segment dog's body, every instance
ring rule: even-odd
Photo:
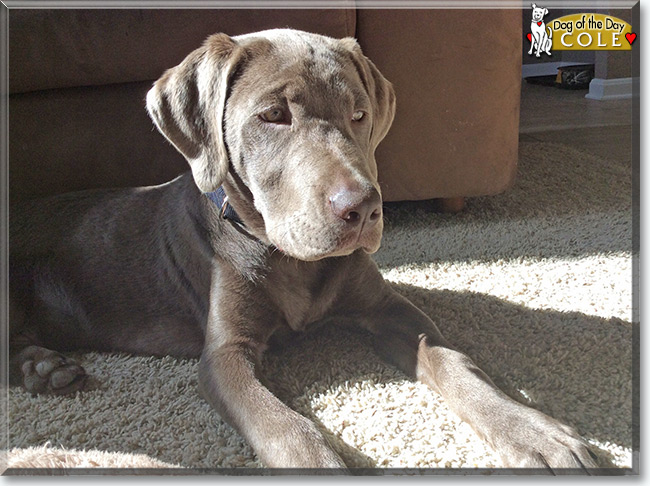
[[[531,55],[534,49],[536,57],[540,57],[542,51],[544,52],[551,57],[552,37],[552,30],[548,28],[543,20],[544,16],[548,14],[548,9],[541,7],[537,7],[534,3],[532,5],[531,36],[532,34],[531,45],[528,54]]]
[[[337,40],[291,30],[276,30],[232,38],[218,33],[161,78],[147,96],[148,109],[159,129],[189,161],[193,172],[157,187],[74,193],[28,204],[11,215],[10,297],[12,362],[15,377],[33,392],[69,393],[84,388],[84,370],[54,350],[85,349],[199,357],[199,383],[203,397],[249,441],[264,463],[271,467],[344,467],[343,461],[310,421],[288,408],[265,387],[257,363],[270,338],[283,329],[298,331],[321,321],[354,322],[373,333],[379,354],[443,395],[451,407],[500,453],[505,465],[528,467],[596,467],[586,443],[570,428],[505,396],[470,359],[447,344],[432,321],[383,281],[369,254],[379,249],[382,226],[381,201],[373,152],[390,127],[396,105],[392,88],[352,39]],[[206,195],[221,187],[228,198],[219,205]],[[223,218],[227,204],[236,212],[237,220]]]

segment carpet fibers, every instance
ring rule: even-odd
[[[465,351],[510,395],[573,426],[595,446],[604,464],[626,469],[633,465],[633,435],[637,432],[633,415],[635,363],[633,313],[632,185],[630,165],[608,161],[558,144],[521,142],[518,180],[512,189],[498,196],[469,199],[467,209],[459,215],[435,214],[423,203],[404,203],[387,208],[384,243],[375,258],[386,279],[436,321],[449,340]],[[197,395],[197,361],[89,353],[75,355],[93,378],[91,389],[69,397],[32,396],[19,388],[9,388],[9,468],[177,468],[206,469],[261,466],[250,446]],[[498,455],[478,439],[470,427],[455,416],[437,394],[411,381],[376,357],[364,332],[328,326],[300,337],[287,349],[269,352],[264,359],[265,372],[275,393],[291,407],[314,420],[350,466],[385,468],[502,468]]]

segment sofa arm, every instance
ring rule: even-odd
[[[495,194],[508,188],[516,175],[521,77],[521,11],[517,9],[498,10],[442,9],[390,10],[362,9],[357,12],[357,37],[365,53],[395,86],[397,97],[397,111],[394,124],[386,138],[377,149],[377,158],[384,199],[388,201],[462,197]]]

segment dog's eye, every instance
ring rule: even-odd
[[[269,123],[274,123],[278,124],[289,123],[289,118],[285,111],[281,108],[272,108],[265,111],[259,115],[262,120]]]
[[[365,112],[358,110],[353,113],[352,118],[353,121],[358,122],[362,120],[365,116]]]

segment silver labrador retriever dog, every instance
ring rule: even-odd
[[[87,376],[82,368],[59,352],[81,349],[199,358],[199,381],[201,394],[252,446],[267,467],[302,468],[343,468],[345,463],[311,421],[293,411],[268,390],[260,373],[260,358],[271,336],[282,330],[300,331],[316,322],[353,320],[374,336],[378,353],[410,375],[444,396],[450,407],[499,453],[505,466],[540,468],[593,468],[596,460],[585,441],[569,427],[508,397],[464,354],[450,346],[430,319],[384,281],[369,254],[379,249],[383,226],[382,207],[374,151],[391,126],[395,110],[395,91],[351,37],[339,40],[298,31],[280,29],[233,37],[217,33],[158,80],[147,95],[147,108],[156,126],[189,162],[191,172],[156,187],[87,191],[57,196],[11,212],[10,292],[12,375],[32,393],[68,393],[83,389]]]

